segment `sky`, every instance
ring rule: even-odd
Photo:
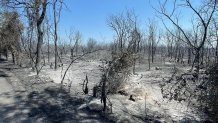
[[[71,29],[78,30],[82,33],[83,39],[84,40],[86,40],[91,37],[96,39],[101,42],[104,41],[109,41],[113,40],[113,31],[107,24],[107,18],[111,15],[115,15],[126,11],[127,10],[134,10],[135,14],[139,17],[138,18],[140,25],[146,25],[145,21],[149,18],[153,18],[154,16],[154,11],[151,7],[149,1],[150,0],[65,0],[65,4],[66,4],[68,9],[65,8],[62,10],[60,23],[59,30],[62,34],[62,36],[64,36],[66,31],[70,32],[68,31]]]
[[[112,15],[115,15],[126,12],[128,10],[133,10],[138,18],[140,27],[141,28],[145,29],[148,23],[148,19],[154,20],[152,19],[158,20],[156,11],[152,8],[152,6],[158,9],[158,5],[157,0],[64,0],[67,7],[64,7],[61,14],[61,18],[59,26],[59,33],[61,37],[66,39],[66,32],[70,33],[68,32],[71,30],[77,30],[81,32],[82,34],[82,39],[85,43],[86,42],[88,38],[93,38],[100,42],[112,42],[114,35],[114,31],[108,26],[107,22],[107,18]],[[192,14],[188,11],[182,10],[182,14],[186,16],[181,16],[180,21],[184,22],[183,23],[182,25],[188,27],[188,18],[190,18]],[[172,9],[172,5],[168,5],[166,9]],[[157,27],[160,27],[161,23],[157,21]],[[201,0],[196,0],[199,1]]]
[[[79,31],[82,35],[82,39],[85,43],[89,38],[93,38],[100,42],[112,42],[114,38],[114,31],[109,27],[107,22],[108,18],[112,15],[119,15],[120,13],[124,13],[128,10],[134,11],[134,12],[137,17],[139,27],[142,31],[146,32],[148,25],[149,20],[155,20],[155,23],[158,28],[160,27],[164,28],[158,17],[157,19],[157,13],[152,7],[159,9],[159,5],[158,0],[64,0],[66,7],[64,6],[61,13],[60,22],[58,28],[58,34],[60,34],[61,39],[67,40],[66,33],[70,33],[70,30]],[[184,9],[178,9],[181,14],[179,21],[183,23],[180,24],[185,27],[190,27],[190,21],[193,16],[191,12]],[[173,0],[169,0],[170,4],[166,6],[168,10],[172,10],[172,6]],[[194,6],[199,5],[196,3],[200,3],[201,0],[191,0]],[[47,11],[52,23],[52,10],[50,6],[50,10]],[[159,0],[163,2],[165,0]]]

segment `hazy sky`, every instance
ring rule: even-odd
[[[66,4],[69,10],[65,8],[62,12],[61,17],[59,29],[61,35],[65,37],[65,31],[69,31],[71,27],[72,28],[81,32],[85,41],[90,37],[97,39],[99,41],[104,41],[102,40],[111,41],[113,38],[113,32],[107,24],[107,19],[110,15],[114,14],[118,14],[122,12],[124,12],[129,9],[134,10],[136,15],[138,16],[139,23],[142,27],[146,27],[146,21],[147,23],[149,18],[152,19],[155,17],[155,11],[151,6],[151,4],[156,7],[157,7],[157,1],[155,0],[150,0],[152,3],[149,2],[149,0],[65,0],[65,4]],[[181,18],[184,19],[188,19],[186,18]],[[170,6],[167,7],[170,8]]]

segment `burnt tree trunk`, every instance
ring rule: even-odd
[[[43,33],[41,29],[41,24],[37,24],[38,38],[37,46],[36,59],[36,64],[37,76],[39,74],[40,68],[41,54],[41,49],[43,42]]]
[[[55,51],[55,70],[57,70],[57,61],[58,63],[57,59],[58,61],[58,55],[57,42],[58,39],[57,34],[57,25],[56,12],[56,4],[57,0],[54,2],[53,9],[54,23],[54,37]]]
[[[194,64],[195,62],[196,73],[199,73],[200,67],[200,48],[197,48],[196,50],[195,59]]]
[[[218,63],[218,36],[217,39],[216,44],[217,42],[216,47],[216,54],[215,52],[216,56],[216,63]]]
[[[149,69],[150,71],[151,64],[150,66],[151,62],[151,46],[149,44],[148,51],[148,57]]]
[[[42,7],[42,12],[40,16],[39,15],[39,8],[37,8],[37,12],[36,12],[39,17],[38,19],[37,20],[37,29],[38,35],[37,33],[38,40],[37,45],[36,58],[36,62],[35,67],[37,71],[37,75],[39,74],[40,70],[41,53],[41,48],[43,44],[43,33],[41,28],[42,24],[43,21],[46,13],[47,0],[43,0],[45,1],[42,3],[43,9]]]
[[[47,52],[49,52],[47,53],[47,57],[48,57],[48,64],[50,62],[50,41],[49,41],[49,38],[47,39],[48,40],[48,44],[47,44],[48,46],[47,46]],[[49,37],[49,36],[48,36]]]
[[[204,58],[205,52],[204,54],[205,49],[206,48],[202,47],[201,52],[200,65],[203,65],[204,63]]]
[[[15,55],[12,51],[12,59],[14,65],[15,63]]]
[[[151,53],[151,62],[154,63],[155,48],[154,43],[152,40]]]
[[[106,94],[106,81],[107,79],[106,74],[103,74],[102,81],[102,85],[101,98],[101,104],[103,102],[104,107],[103,105],[103,111],[107,110],[106,109],[106,97],[107,99]]]
[[[188,48],[188,63],[190,66],[191,62],[191,48]]]

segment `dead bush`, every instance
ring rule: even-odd
[[[218,107],[218,64],[215,64],[211,66],[207,69],[206,74],[208,75],[208,79],[206,83],[205,82],[206,88],[205,87],[206,91],[202,97],[200,98],[202,98],[205,105],[204,104],[205,108],[206,109],[204,109],[206,113],[216,121],[218,121],[218,109],[217,111]]]
[[[116,53],[118,54],[113,54],[112,57],[113,58],[112,61],[109,62],[107,68],[108,66],[107,70],[108,74],[107,78],[108,84],[107,86],[109,94],[110,93],[117,93],[118,90],[123,87],[123,86],[127,80],[130,73],[130,72],[129,68],[131,67],[133,63],[132,64],[133,59],[131,54],[127,53]]]
[[[128,77],[130,73],[130,69],[129,69],[132,65],[132,55],[128,53],[112,53],[112,60],[110,61],[102,62],[102,65],[98,66],[100,67],[102,72],[106,75],[106,93],[110,93],[113,94],[118,92],[118,90],[120,90],[128,79]],[[100,88],[102,85],[102,80],[99,85]],[[99,92],[94,92],[97,93]]]
[[[175,100],[181,102],[181,101],[185,101],[190,102],[187,104],[194,106],[201,112],[203,112],[213,120],[218,121],[218,70],[218,64],[213,64],[215,65],[212,65],[204,71],[200,72],[196,78],[196,72],[192,73],[187,73],[179,74],[175,72],[170,79],[169,79],[162,84],[160,85],[163,97],[168,99],[171,100]]]

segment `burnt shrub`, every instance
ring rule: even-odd
[[[112,60],[106,63],[108,64],[104,65],[103,64],[102,70],[105,75],[106,75],[107,81],[107,85],[106,83],[107,89],[107,93],[113,93],[111,94],[117,93],[118,90],[123,87],[125,83],[128,79],[129,73],[130,75],[130,69],[129,69],[133,64],[132,60],[133,62],[132,54],[123,52],[121,53],[112,53]]]

